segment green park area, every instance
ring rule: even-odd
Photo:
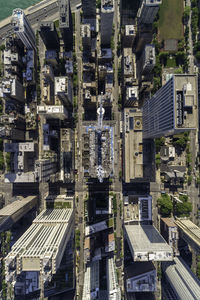
[[[170,39],[174,39],[181,40],[183,37],[183,25],[182,20],[184,8],[183,6],[184,2],[183,0],[163,0],[161,6],[160,5],[159,20],[158,26],[159,30],[159,39],[160,41]]]

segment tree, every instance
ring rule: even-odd
[[[197,51],[195,55],[196,59],[199,60],[200,60],[200,51]]]
[[[160,157],[160,153],[158,153],[157,155],[156,153],[155,160],[155,161],[157,169],[159,168],[161,162]]]
[[[96,6],[99,10],[101,7],[101,0],[96,0]]]
[[[4,44],[0,46],[0,51],[4,51],[5,49],[5,45]]]
[[[192,179],[193,179],[192,175],[189,175],[187,179],[188,186],[189,185],[192,183]]]
[[[176,216],[181,217],[189,217],[190,213],[192,210],[192,203],[187,201],[183,201],[182,203],[178,202],[176,204],[175,212]]]
[[[167,52],[161,52],[159,55],[159,59],[161,64],[165,66],[166,66],[168,57],[169,57],[169,53]]]
[[[155,144],[157,154],[159,152],[160,152],[161,147],[165,145],[165,137],[160,137],[162,138],[155,138],[155,142],[154,140]]]
[[[200,280],[200,262],[197,263],[197,267],[196,274],[197,276]]]
[[[189,19],[190,13],[190,7],[189,6],[185,6],[184,12],[183,15],[183,19],[184,23],[187,23]]]
[[[160,210],[160,213],[162,217],[167,217],[171,216],[171,215],[173,208],[173,204],[169,195],[168,194],[164,194],[163,196],[162,194],[160,198],[158,198],[157,202],[159,206]]]

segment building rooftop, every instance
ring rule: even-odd
[[[25,16],[23,10],[19,8],[17,8],[13,10],[12,19],[12,23],[14,27],[14,30],[18,32],[23,32],[25,29],[24,18]]]
[[[69,17],[70,11],[70,5],[69,0],[59,0],[59,11],[60,15],[59,22],[59,27],[62,28],[68,28],[70,25]]]
[[[104,230],[108,228],[106,221],[104,221],[88,226],[85,227],[85,234],[86,236],[100,231]]]
[[[200,228],[191,221],[186,219],[176,219],[175,222],[176,225],[181,229],[200,247]]]
[[[196,128],[197,120],[197,109],[198,105],[197,96],[197,76],[193,75],[183,74],[177,74],[173,76],[174,80],[174,93],[175,99],[174,103],[175,125],[176,128],[190,128],[188,129]]]
[[[37,106],[37,113],[40,114],[46,114],[48,117],[48,115],[53,118],[59,118],[64,119],[68,117],[68,113],[64,106],[62,105],[51,105],[53,106],[48,105],[44,106],[40,105],[41,106]]]
[[[174,262],[166,262],[162,263],[162,268],[166,277],[172,288],[177,298],[177,299],[186,300],[190,299],[191,300],[197,300],[199,299],[200,291],[200,282],[191,270],[183,260],[181,257],[175,257],[173,261]]]
[[[155,51],[155,46],[150,44],[146,45],[145,44],[144,53],[144,60],[145,64],[150,64],[155,65],[156,60]]]
[[[142,113],[140,110],[134,109],[125,108],[124,111],[124,136],[123,134],[124,140],[123,146],[124,148],[124,178],[125,182],[129,182],[134,179],[143,177],[143,149],[142,142],[143,144],[142,135],[142,130],[143,126],[142,121]]]
[[[25,198],[21,197],[17,197],[17,200],[13,201],[12,203],[7,205],[1,209],[0,210],[0,231],[3,230],[7,230],[16,222],[22,217],[37,204],[37,196],[29,196]]]
[[[153,225],[125,225],[125,230],[129,247],[131,251],[134,261],[146,261],[150,260],[161,261],[169,260],[169,261],[173,259],[173,253],[172,248],[168,245],[164,239]]]
[[[84,276],[83,294],[82,299],[86,300],[97,299],[98,299],[99,289],[99,260],[92,262],[88,268],[87,266]]]
[[[48,30],[54,31],[54,22],[52,21],[42,21],[40,24],[40,30],[44,28],[48,28]]]
[[[82,25],[81,26],[81,34],[82,38],[86,37],[90,38],[91,36],[91,28],[90,24],[84,24]]]
[[[108,292],[108,296],[110,300],[121,300],[121,294],[120,289],[118,285],[118,283],[116,271],[116,267],[113,258],[108,258],[107,261],[107,274]]]
[[[101,3],[101,11],[105,13],[106,12],[108,11],[109,12],[112,10],[114,10],[113,0],[102,0]]]
[[[60,264],[63,255],[63,251],[70,237],[73,223],[73,209],[48,209],[42,211],[36,218],[28,229],[17,241],[12,247],[5,260],[6,268],[6,281],[15,281],[15,269],[19,274],[23,271],[40,271],[44,281],[51,280],[52,274],[55,274]],[[20,266],[18,269],[16,265]]]
[[[177,227],[177,225],[175,223],[173,218],[161,218],[162,221],[169,227]]]
[[[130,36],[133,35],[133,37],[136,33],[136,29],[134,25],[125,25],[125,34],[126,36]]]
[[[152,6],[156,6],[161,4],[162,2],[162,0],[143,0],[145,5]]]
[[[67,84],[68,78],[63,76],[61,77],[55,77],[55,95],[57,95],[59,93],[67,93]]]
[[[5,147],[5,152],[20,152],[18,151],[23,152],[34,152],[34,148],[35,144],[32,142],[24,142],[20,143],[6,143],[4,147]]]
[[[131,278],[140,275],[144,274],[153,270],[155,270],[155,268],[152,262],[150,261],[146,262],[133,262],[127,266],[125,268],[125,277],[127,278]]]

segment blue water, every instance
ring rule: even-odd
[[[0,20],[6,18],[11,15],[14,8],[20,8],[24,9],[41,1],[42,0],[6,0],[0,0]]]

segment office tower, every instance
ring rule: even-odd
[[[91,48],[91,25],[89,24],[83,24],[85,25],[81,25],[81,34],[82,40],[83,50],[90,50]]]
[[[22,9],[21,9],[18,8],[13,10],[12,19],[12,21],[11,22],[14,28],[14,30],[17,36],[22,42],[26,48],[30,50],[33,49],[35,50],[36,48],[36,44],[35,35],[27,18],[24,13]]]
[[[139,94],[138,90],[138,86],[126,86],[126,92],[124,102],[124,106],[127,107],[136,107],[138,106]]]
[[[136,35],[136,29],[135,25],[125,25],[125,30],[123,40],[123,46],[126,48],[130,48],[128,47],[132,48]]]
[[[153,23],[155,17],[159,9],[159,6],[162,2],[162,0],[143,0],[140,7],[138,11],[138,16],[137,14],[138,19],[138,23],[141,24],[141,23],[145,24],[149,24]]]
[[[12,98],[18,101],[23,102],[24,102],[24,90],[23,86],[17,79],[13,78],[4,78],[0,83],[0,97],[5,97]]]
[[[197,75],[179,74],[174,74],[165,85],[158,90],[152,98],[146,101],[143,107],[143,138],[154,138],[162,136],[167,136],[175,134],[197,128],[198,123],[198,119],[197,84]]]
[[[60,266],[63,255],[67,244],[73,234],[74,218],[73,208],[68,208],[66,209],[45,209],[35,218],[32,224],[22,236],[17,241],[12,247],[5,260],[5,266],[6,281],[12,284],[13,288],[15,287],[14,292],[16,296],[21,295],[20,299],[25,298],[21,296],[40,289],[44,292],[44,285],[51,281],[52,277],[56,273]],[[22,281],[19,276],[22,272],[24,276]],[[65,204],[64,200],[63,202],[58,202]]]
[[[82,4],[83,16],[85,18],[95,18],[96,16],[96,0],[82,0]]]
[[[155,52],[155,47],[156,46],[148,44],[150,45],[146,45],[143,51],[140,62],[141,66],[140,64],[141,70],[141,74],[146,75],[144,74],[149,74],[153,69],[155,65],[156,61]]]
[[[102,0],[101,3],[101,43],[103,46],[110,45],[112,33],[113,19],[114,13],[114,9],[113,0]]]
[[[65,47],[66,50],[71,50],[73,46],[73,30],[72,17],[70,5],[70,1],[68,0],[59,0],[59,26],[62,36],[62,37]]]
[[[40,35],[47,49],[58,49],[59,47],[59,40],[57,32],[55,27],[54,22],[48,21],[46,22],[42,22],[40,25],[40,30],[39,28]]]

